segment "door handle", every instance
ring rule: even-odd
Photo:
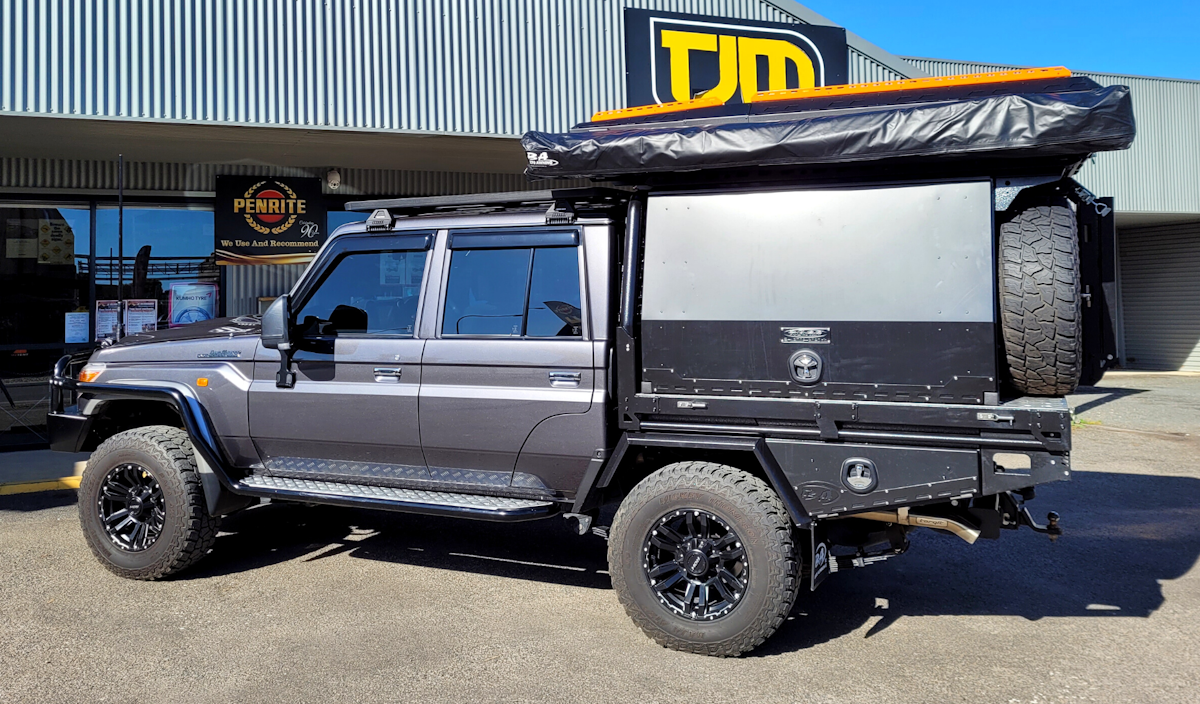
[[[374,369],[374,380],[377,382],[398,382],[402,374],[402,368],[396,367],[392,368],[382,367],[378,367]]]
[[[554,387],[578,387],[581,380],[581,372],[557,371],[551,371],[548,375],[550,385]]]

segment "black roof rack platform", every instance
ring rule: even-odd
[[[420,212],[492,209],[507,209],[550,204],[571,206],[575,209],[602,209],[622,205],[628,198],[631,192],[612,188],[592,187],[543,190],[418,197],[355,201],[348,202],[345,207],[346,211],[367,212],[384,209],[394,213],[410,214]]]

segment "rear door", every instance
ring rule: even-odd
[[[587,425],[595,381],[585,298],[585,267],[577,229],[521,229],[483,232],[456,231],[446,234],[447,248],[441,262],[441,289],[434,336],[425,345],[420,403],[422,445],[432,478],[458,482],[506,485],[512,483],[515,464],[524,444],[538,426],[553,418],[546,428],[564,441],[537,444],[555,449],[522,466],[528,469],[514,483],[539,489],[542,465],[571,468],[585,467],[596,446],[592,433],[574,432],[571,418]]]
[[[274,350],[260,350],[250,394],[250,430],[267,469],[277,475],[321,479],[394,480],[429,479],[420,445],[418,398],[424,341],[415,336],[431,234],[391,236],[342,237],[330,245],[338,250],[323,255],[330,262],[317,280],[296,292],[293,307],[300,330],[296,337],[294,363],[297,379],[294,388],[276,388],[274,380],[279,358]]]
[[[1080,204],[1077,209],[1080,267],[1080,286],[1082,297],[1082,370],[1080,384],[1086,386],[1096,385],[1108,369],[1116,364],[1116,310],[1115,217],[1112,197],[1096,199],[1099,205]]]

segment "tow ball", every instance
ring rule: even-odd
[[[1035,521],[1027,507],[1021,506],[1019,513],[1019,519],[1021,524],[1027,526],[1036,532],[1040,533],[1047,534],[1052,542],[1062,535],[1063,531],[1059,524],[1059,513],[1052,511],[1048,512],[1047,517],[1047,522],[1044,526]]]
[[[1045,525],[1039,523],[1034,519],[1025,502],[1034,498],[1034,488],[1027,488],[1016,492],[1005,492],[997,495],[997,508],[1000,514],[1002,527],[1014,530],[1022,526],[1026,526],[1038,533],[1046,534],[1053,542],[1064,533],[1059,523],[1060,518],[1058,513],[1053,511],[1048,512]]]

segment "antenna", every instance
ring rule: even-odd
[[[119,265],[117,325],[116,336],[118,340],[123,337],[125,328],[123,287],[124,283],[123,248],[123,203],[124,167],[123,154],[118,154],[118,187],[118,257]]]

